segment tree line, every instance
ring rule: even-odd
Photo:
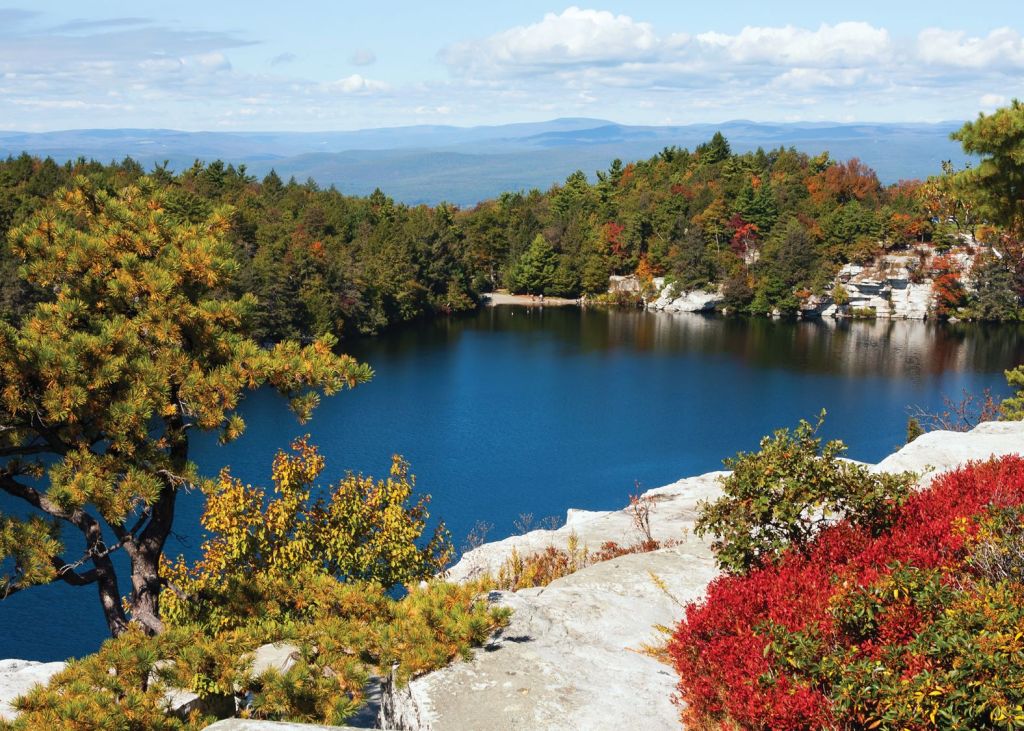
[[[1016,319],[1024,286],[1019,212],[999,207],[1000,194],[985,192],[1011,178],[990,139],[999,133],[991,123],[982,130],[972,123],[959,133],[967,150],[988,156],[978,169],[957,172],[948,167],[931,179],[882,185],[874,171],[857,160],[835,161],[826,152],[814,157],[788,147],[735,154],[721,133],[692,151],[669,146],[649,159],[627,164],[615,160],[591,182],[581,170],[547,191],[509,192],[465,210],[449,204],[411,206],[398,203],[379,190],[366,197],[348,196],[312,182],[283,181],[274,171],[258,180],[242,165],[198,162],[180,174],[158,165],[148,172],[131,159],[105,164],[83,159],[61,164],[24,154],[0,162],[0,236],[34,215],[54,191],[81,175],[110,193],[146,177],[162,190],[168,212],[182,225],[196,225],[218,209],[229,221],[226,237],[240,266],[228,285],[234,293],[255,295],[254,335],[261,343],[333,333],[341,337],[375,333],[395,323],[475,308],[481,293],[503,287],[515,292],[575,297],[605,293],[610,275],[664,276],[682,291],[721,285],[728,308],[739,313],[795,312],[807,296],[825,292],[843,263],[869,264],[885,253],[928,244],[940,253],[962,247],[973,257],[970,267],[947,259],[914,276],[940,278],[941,315],[970,306],[978,319]],[[0,296],[0,310],[12,322],[50,294],[16,280],[17,262],[7,247],[0,257],[0,272],[10,284]],[[977,303],[962,285],[969,278],[986,303]],[[999,113],[1024,117],[1017,106]]]

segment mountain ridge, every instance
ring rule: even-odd
[[[626,161],[645,159],[670,146],[693,148],[721,130],[736,151],[793,147],[813,155],[827,150],[835,160],[857,157],[875,169],[884,183],[938,173],[943,159],[962,166],[968,159],[948,136],[961,122],[915,123],[754,122],[747,120],[679,125],[627,125],[597,118],[567,117],[547,121],[464,127],[449,125],[419,125],[343,131],[297,132],[184,131],[164,128],[79,129],[44,132],[0,131],[0,155],[17,155],[24,152],[65,162],[82,156],[103,161],[132,157],[147,167],[166,162],[176,171],[191,166],[195,161],[245,164],[251,173],[261,176],[273,169],[285,177],[312,178],[324,186],[333,185],[349,194],[366,195],[378,187],[399,201],[410,204],[449,202],[467,207],[507,191],[546,189],[580,169],[591,175],[617,158]]]

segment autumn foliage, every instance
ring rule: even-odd
[[[936,478],[929,488],[911,496],[898,512],[891,529],[877,536],[868,528],[841,522],[819,534],[808,551],[791,551],[745,575],[722,576],[710,585],[704,602],[689,605],[668,650],[679,676],[679,702],[687,729],[845,729],[1018,728],[1024,725],[1024,524],[1024,458],[1013,456],[966,466]]]

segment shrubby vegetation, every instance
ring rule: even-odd
[[[654,498],[639,493],[639,487],[636,494],[631,495],[627,510],[634,529],[633,541],[623,544],[613,541],[606,541],[596,550],[580,543],[578,535],[573,531],[569,535],[564,549],[551,544],[541,551],[523,555],[514,547],[491,580],[497,589],[508,591],[517,591],[524,588],[543,587],[558,579],[569,575],[589,566],[623,556],[650,552],[678,545],[678,539],[661,540],[654,538],[651,526],[651,510]]]
[[[424,498],[413,501],[408,466],[398,458],[387,481],[350,474],[333,487],[315,485],[324,463],[316,450],[302,439],[273,461],[274,494],[240,483],[226,472],[204,487],[208,499],[202,522],[207,535],[200,560],[191,566],[180,558],[161,566],[164,631],[154,637],[134,628],[105,643],[98,653],[72,663],[45,687],[37,688],[19,702],[20,718],[0,728],[25,729],[45,728],[198,729],[224,714],[263,719],[342,723],[362,706],[369,677],[393,675],[399,684],[466,654],[507,621],[508,611],[488,606],[484,584],[451,585],[434,579],[434,573],[446,562],[451,548],[440,526],[426,545],[420,541],[427,517]],[[262,645],[285,641],[295,648],[291,667],[252,672],[253,651]],[[190,711],[168,716],[168,692],[179,688],[199,695],[203,702]],[[392,588],[408,585],[408,594],[396,600]]]
[[[712,547],[720,567],[727,572],[741,574],[774,561],[785,550],[806,553],[819,533],[839,518],[873,533],[883,530],[897,507],[905,500],[914,481],[913,474],[873,474],[866,466],[839,459],[846,448],[842,441],[832,440],[823,445],[816,433],[825,420],[823,411],[815,426],[802,419],[795,430],[779,429],[773,436],[762,439],[758,453],[742,453],[724,461],[729,475],[722,479],[723,496],[714,502],[702,504],[695,529],[698,536],[713,535]]]
[[[824,529],[800,550],[793,547],[742,572],[724,575],[710,585],[705,601],[690,605],[669,646],[669,653],[680,676],[679,690],[683,719],[688,728],[798,729],[837,728],[1017,728],[1024,724],[1024,665],[1020,662],[1024,632],[1024,565],[1021,560],[1024,501],[1024,458],[1010,457],[967,466],[938,477],[927,490],[910,495],[892,514],[890,527],[880,532],[875,526],[845,519]]]

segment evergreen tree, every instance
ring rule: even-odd
[[[1024,104],[1015,99],[1010,106],[998,110],[990,115],[980,114],[976,121],[967,123],[951,137],[960,141],[965,152],[983,156],[980,164],[959,174],[978,192],[991,219],[1015,235],[1024,235]]]
[[[553,284],[559,264],[559,257],[543,235],[538,234],[533,241],[516,266],[512,277],[513,287],[516,291],[521,291],[531,294],[544,294]]]
[[[327,336],[303,348],[291,341],[263,350],[249,336],[254,297],[226,295],[237,266],[226,239],[230,212],[220,208],[199,225],[184,225],[165,210],[165,194],[146,178],[114,195],[79,177],[48,206],[11,234],[11,245],[27,281],[56,293],[52,301],[37,305],[19,326],[0,322],[0,491],[24,503],[31,516],[0,515],[0,564],[10,568],[0,580],[0,598],[49,582],[96,587],[111,634],[125,633],[131,620],[150,633],[161,632],[159,567],[166,539],[172,530],[177,495],[199,478],[188,454],[192,431],[217,431],[225,443],[239,437],[245,428],[237,409],[243,393],[267,384],[289,397],[299,419],[308,419],[320,396],[368,380],[371,370],[348,357],[333,354],[334,340]],[[116,550],[128,555],[130,587],[125,604],[112,555]],[[61,527],[80,531],[85,553],[69,555],[61,539]]]
[[[702,145],[698,146],[697,151],[701,156],[702,161],[708,164],[715,164],[723,161],[727,159],[731,156],[731,148],[726,138],[720,131],[716,131],[709,142]]]
[[[1020,313],[1018,298],[1014,289],[1014,275],[1004,260],[992,254],[979,257],[971,272],[975,292],[969,307],[973,316],[981,320],[992,321],[1005,321],[1017,319]]]

